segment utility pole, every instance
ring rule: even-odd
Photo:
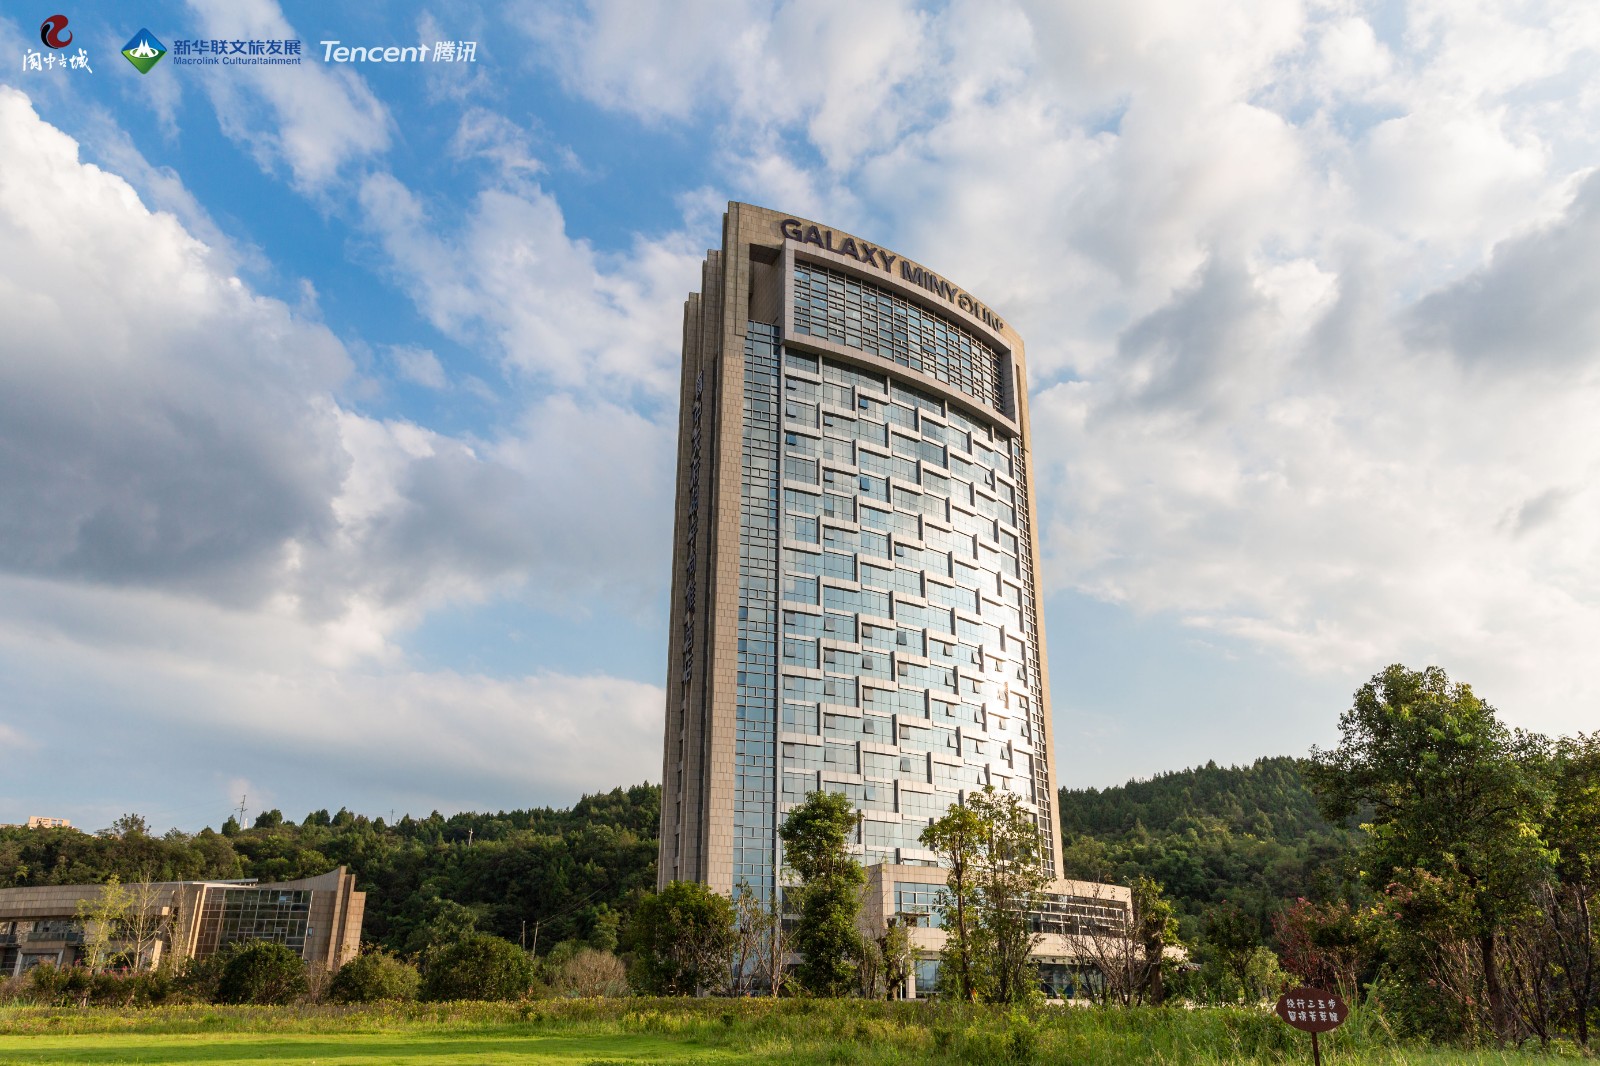
[[[247,794],[242,794],[240,804],[238,808],[238,822],[243,829],[246,816],[246,806]]]

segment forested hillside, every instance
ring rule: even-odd
[[[368,897],[365,937],[403,953],[420,949],[429,939],[469,926],[516,940],[537,941],[541,952],[567,938],[610,946],[641,893],[653,887],[660,796],[657,786],[641,785],[585,797],[571,808],[404,818],[393,824],[348,812],[314,812],[296,824],[269,810],[248,826],[150,836],[135,818],[97,835],[65,830],[0,829],[0,886],[102,882],[108,875],[161,880],[252,877],[267,881],[311,876],[341,864],[351,868]],[[1207,907],[1226,899],[1254,918],[1263,937],[1270,914],[1298,896],[1326,901],[1346,893],[1353,833],[1322,821],[1293,758],[1260,759],[1250,767],[1200,767],[1106,789],[1060,791],[1067,876],[1124,883],[1140,875],[1155,877],[1178,907],[1190,936]]]
[[[642,892],[654,886],[659,789],[650,784],[585,797],[571,808],[404,818],[392,825],[348,812],[315,812],[297,824],[270,810],[244,830],[229,821],[221,830],[151,836],[136,816],[120,820],[113,829],[93,835],[71,830],[0,829],[0,887],[101,882],[112,873],[123,879],[169,880],[254,877],[264,881],[292,879],[321,873],[342,864],[351,868],[368,897],[364,936],[396,950],[411,953],[439,936],[472,927],[516,940],[537,938],[541,952],[567,938],[614,948],[619,921]]]
[[[1417,672],[1395,664],[1358,690],[1338,747],[1223,769],[1214,763],[1108,789],[1066,789],[1059,793],[1066,875],[1130,887],[1132,944],[1091,934],[1081,941],[1103,977],[1096,993],[1108,1002],[1262,1003],[1293,982],[1379,1003],[1385,1032],[1472,1043],[1586,1042],[1600,1020],[1600,943],[1592,920],[1600,889],[1600,734],[1547,738],[1507,729],[1490,706],[1436,667]],[[571,808],[404,818],[393,824],[348,812],[315,811],[296,824],[269,810],[251,824],[153,836],[135,814],[94,835],[68,829],[0,828],[0,887],[88,882],[241,878],[289,880],[348,865],[368,897],[365,937],[405,958],[370,953],[360,960],[375,981],[385,973],[436,1000],[527,996],[540,973],[560,995],[599,987],[691,996],[712,989],[745,995],[759,970],[731,960],[780,959],[775,929],[806,961],[787,976],[813,996],[882,995],[911,972],[903,926],[874,944],[835,934],[856,927],[860,871],[847,858],[858,820],[846,796],[813,794],[783,828],[801,921],[776,925],[695,883],[653,894],[660,789],[643,784],[583,798]],[[989,940],[949,968],[948,993],[1002,1003],[1032,991],[1027,928],[1011,924],[1004,942],[996,918],[1043,889],[1037,867],[965,899]],[[992,871],[1032,845],[1031,816],[990,796],[946,813],[930,835],[940,850]],[[147,975],[122,977],[85,970],[59,980],[107,980],[103,1002],[127,1002]],[[42,1002],[69,1002],[78,991],[38,968],[27,989]],[[302,965],[279,945],[251,945],[232,960],[277,952],[297,974]],[[206,1000],[231,1001],[220,985]]]
[[[1248,767],[1219,767],[1214,763],[1105,789],[1061,789],[1060,798],[1067,876],[1124,883],[1141,874],[1156,878],[1182,913],[1186,933],[1194,934],[1198,917],[1210,906],[1227,900],[1255,918],[1264,934],[1270,913],[1297,897],[1331,901],[1349,892],[1353,883],[1352,857],[1356,830],[1323,821],[1294,757],[1261,758]]]

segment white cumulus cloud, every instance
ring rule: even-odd
[[[542,609],[588,611],[599,601],[642,612],[665,577],[665,521],[621,521],[610,501],[626,499],[664,517],[662,472],[671,457],[660,428],[635,412],[597,400],[554,395],[535,400],[494,435],[471,439],[355,412],[338,399],[352,366],[342,342],[322,324],[216,270],[220,261],[171,214],[150,211],[123,179],[80,161],[75,142],[37,117],[24,94],[0,87],[0,141],[17,147],[17,161],[0,172],[0,333],[8,342],[0,368],[0,673],[22,704],[50,714],[52,744],[64,728],[84,737],[170,735],[170,757],[215,764],[219,751],[296,751],[312,733],[330,737],[361,774],[403,773],[408,794],[462,807],[483,801],[482,784],[503,804],[569,798],[578,791],[645,777],[656,763],[658,687],[599,675],[578,677],[535,666],[509,677],[416,668],[396,638],[437,608],[536,591]],[[440,369],[424,350],[395,355],[426,385]],[[224,777],[262,775],[230,754]]]

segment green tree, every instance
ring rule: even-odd
[[[499,1001],[520,999],[529,993],[535,978],[535,965],[531,956],[514,943],[489,934],[473,933],[456,942],[434,949],[425,958],[422,988],[423,999],[434,1001],[469,1000]]]
[[[1600,733],[1560,738],[1553,747],[1548,772],[1553,796],[1544,838],[1555,854],[1554,876],[1541,891],[1541,909],[1550,934],[1559,982],[1561,1004],[1579,1046],[1589,1047],[1591,1016],[1600,1016],[1600,902]]]
[[[614,954],[619,944],[619,933],[622,914],[603,903],[590,909],[588,913],[590,921],[589,931],[585,939],[589,947],[604,953]]]
[[[414,965],[381,950],[363,952],[339,969],[330,983],[329,996],[336,1003],[364,1003],[388,1000],[403,1001],[416,1000],[422,978]]]
[[[454,900],[434,898],[429,905],[430,916],[425,922],[414,928],[405,945],[406,952],[410,954],[422,954],[431,949],[457,942],[478,931],[476,913],[470,908]]]
[[[1209,954],[1215,961],[1219,970],[1231,980],[1220,985],[1217,991],[1228,990],[1226,998],[1241,997],[1248,1002],[1250,998],[1250,973],[1252,965],[1256,965],[1256,952],[1262,945],[1261,929],[1258,921],[1234,903],[1225,901],[1207,914],[1204,927],[1204,935]]]
[[[728,977],[735,916],[733,903],[701,883],[690,881],[672,881],[659,893],[646,896],[636,908],[629,937],[634,954],[633,984],[644,992],[661,995],[695,995],[722,984]]]
[[[1362,927],[1357,915],[1345,901],[1320,904],[1301,898],[1272,916],[1273,930],[1283,968],[1297,976],[1301,982],[1316,987],[1335,990],[1347,999],[1356,999],[1358,978],[1370,961],[1373,947],[1371,937]]]
[[[1290,976],[1281,968],[1277,955],[1265,945],[1256,948],[1250,955],[1244,971],[1243,987],[1245,1003],[1250,1004],[1260,1004],[1282,993],[1290,984]]]
[[[941,855],[947,870],[946,890],[941,899],[942,922],[947,934],[941,965],[941,984],[965,1000],[981,998],[1011,1004],[1028,998],[1037,982],[1030,956],[1039,936],[1033,932],[1030,911],[1047,885],[1050,871],[1035,821],[1014,793],[997,791],[991,786],[969,795],[965,804],[954,804],[922,833],[923,844]]]
[[[1037,985],[1037,972],[1030,958],[1040,936],[1032,930],[1030,914],[1049,882],[1050,861],[1042,852],[1042,842],[1034,817],[1023,807],[1017,794],[988,786],[968,797],[968,806],[982,827],[973,869],[980,905],[978,915],[983,938],[990,953],[987,962],[992,1000],[1009,1005],[1027,1000]]]
[[[1501,1042],[1511,1034],[1511,1018],[1501,976],[1500,942],[1506,927],[1529,908],[1540,876],[1550,857],[1539,836],[1546,803],[1533,764],[1539,739],[1509,732],[1488,703],[1435,667],[1415,672],[1397,664],[1385,669],[1360,688],[1340,720],[1341,742],[1334,750],[1313,749],[1306,773],[1328,818],[1336,821],[1370,809],[1367,839],[1361,850],[1364,869],[1380,891],[1393,884],[1429,904],[1425,910],[1400,905],[1397,919],[1415,936],[1436,932],[1425,927],[1429,912],[1449,916],[1440,931],[1462,936],[1474,945],[1493,1032]]]
[[[241,944],[228,953],[217,982],[216,997],[218,1002],[232,1004],[280,1005],[290,1003],[307,992],[308,984],[305,963],[299,955],[284,945],[273,941],[254,941]]]
[[[946,889],[940,900],[942,923],[947,938],[941,954],[940,981],[965,1001],[976,1000],[981,978],[979,933],[976,912],[977,881],[976,876],[977,855],[984,835],[984,825],[971,808],[953,803],[943,817],[930,824],[921,834],[922,844],[940,855],[947,870]]]
[[[1152,878],[1140,876],[1131,883],[1131,938],[1139,948],[1142,964],[1134,986],[1135,999],[1155,1005],[1161,1004],[1165,998],[1166,948],[1181,946],[1176,917],[1171,903],[1164,897],[1161,884]]]
[[[77,914],[83,930],[84,956],[85,964],[91,972],[99,972],[111,963],[113,945],[121,938],[122,930],[129,917],[132,900],[131,892],[121,884],[117,875],[112,873],[93,896],[86,896],[78,901]]]
[[[136,813],[127,813],[116,819],[108,829],[104,831],[102,835],[120,839],[129,838],[147,837],[149,833],[149,826],[147,820],[142,816]]]
[[[1112,876],[1113,852],[1105,841],[1092,836],[1081,834],[1075,837],[1064,840],[1063,863],[1067,876],[1092,882],[1107,883]],[[1062,802],[1068,802],[1068,793],[1063,789]]]
[[[907,927],[892,916],[887,922],[884,934],[878,938],[878,946],[883,964],[884,978],[889,999],[901,999],[905,994],[906,985],[912,974],[914,959]]]
[[[785,864],[799,879],[799,920],[792,943],[803,959],[797,973],[801,985],[815,996],[842,996],[856,985],[861,938],[857,925],[861,902],[860,891],[865,879],[861,866],[847,850],[847,843],[858,822],[848,798],[839,793],[811,792],[803,803],[791,810],[780,830]]]
[[[865,999],[877,999],[884,996],[887,990],[885,961],[880,944],[876,939],[860,935],[857,940],[856,973],[859,995]]]

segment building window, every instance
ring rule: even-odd
[[[859,281],[834,270],[810,264],[797,264],[794,273],[794,328],[797,333],[820,337],[925,373],[995,410],[1002,409],[1002,365],[994,349],[959,325],[943,319],[887,289]],[[943,405],[916,390],[895,385],[893,392],[901,411],[917,407],[943,417]],[[827,377],[830,361],[823,361],[823,375]]]
[[[894,916],[901,919],[903,923],[913,927],[941,928],[940,914],[941,900],[945,893],[944,887],[939,885],[896,881],[894,885]]]

